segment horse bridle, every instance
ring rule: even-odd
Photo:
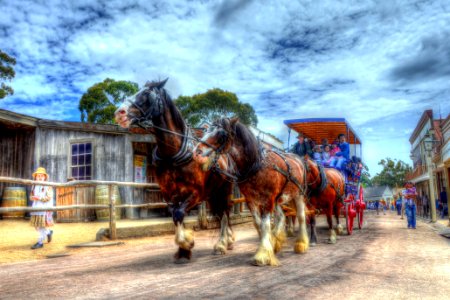
[[[141,113],[141,117],[137,117],[133,115],[133,118],[138,126],[144,129],[148,129],[154,127],[155,127],[151,119],[155,116],[154,114],[155,112],[159,115],[161,115],[163,111],[164,106],[160,90],[157,92],[154,91],[155,88],[148,88],[142,92],[147,98],[147,103],[149,100],[149,96],[156,100],[156,104],[157,110],[155,111],[155,108],[149,109],[145,112],[142,106],[128,99],[129,106],[137,109]]]

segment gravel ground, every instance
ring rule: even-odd
[[[218,231],[206,231],[196,232],[196,243],[192,263],[179,265],[173,264],[172,256],[175,251],[173,236],[164,236],[131,240],[125,240],[125,244],[112,247],[70,250],[70,256],[51,259],[40,259],[38,252],[34,261],[7,263],[2,264],[0,270],[0,299],[41,299],[45,297],[53,299],[137,299],[213,299],[327,299],[440,299],[450,299],[450,241],[437,234],[430,225],[419,220],[417,230],[406,229],[405,221],[392,214],[376,216],[368,213],[365,230],[355,230],[353,236],[340,236],[336,245],[326,244],[327,231],[323,225],[319,229],[319,244],[304,255],[293,254],[293,238],[289,238],[279,257],[281,267],[253,267],[249,262],[257,247],[257,235],[251,225],[240,225],[235,227],[237,239],[234,249],[224,256],[213,256],[210,251],[218,235]],[[37,251],[50,251],[53,244]],[[28,248],[33,240],[31,236],[24,248]],[[2,257],[5,246],[1,244]],[[2,224],[1,233],[6,232]]]

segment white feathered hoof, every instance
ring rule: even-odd
[[[268,249],[260,248],[253,258],[252,263],[253,265],[258,266],[279,266],[280,264],[273,251],[272,251]]]
[[[338,235],[343,235],[344,231],[343,228],[344,227],[340,224],[336,226],[336,231]]]
[[[223,244],[225,243],[220,242],[218,243],[214,246],[214,251],[212,252],[216,255],[225,255],[227,251],[227,247]]]

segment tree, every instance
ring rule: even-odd
[[[379,186],[386,185],[390,187],[398,187],[403,186],[406,180],[405,179],[406,173],[412,171],[412,167],[407,164],[401,160],[395,160],[397,159],[392,160],[391,158],[382,159],[378,164],[383,166],[383,170],[372,178],[373,184]]]
[[[369,167],[368,169],[367,165],[363,164],[362,175],[361,173],[360,181],[364,188],[365,187],[371,187],[373,184],[371,179],[370,178]]]
[[[13,67],[16,63],[15,59],[4,52],[0,50],[0,81],[11,81],[15,76],[15,72],[13,68]],[[4,98],[8,95],[13,95],[14,91],[12,88],[3,82],[1,82],[0,87],[0,99]]]
[[[192,126],[198,126],[203,122],[213,122],[216,118],[237,116],[243,124],[257,126],[257,116],[252,106],[248,104],[239,102],[238,97],[233,93],[216,88],[209,90],[205,93],[192,96],[181,96],[176,99],[175,103],[188,123]]]
[[[81,113],[81,121],[86,122],[104,124],[114,124],[114,113],[116,110],[118,104],[122,103],[125,98],[134,94],[138,91],[138,84],[130,81],[117,81],[107,78],[103,82],[97,83],[88,89],[86,93],[84,93],[79,102],[79,109]]]

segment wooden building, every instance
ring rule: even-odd
[[[50,181],[57,182],[66,182],[71,179],[80,180],[94,180],[140,182],[155,182],[151,163],[154,138],[151,134],[133,133],[116,125],[104,125],[75,122],[55,121],[36,118],[0,109],[0,176],[30,179],[34,170],[39,166],[46,168]],[[73,203],[94,203],[96,199],[95,187],[90,188],[62,189],[57,191],[58,198],[66,204]],[[135,188],[128,188],[120,187],[119,192],[122,203],[135,203],[158,202],[162,200],[158,192]],[[60,219],[72,220],[90,220],[95,218],[95,212],[78,210],[70,212],[66,211]],[[128,209],[123,215],[128,218],[146,217],[153,214],[143,209]],[[3,195],[4,188],[13,185],[0,182],[0,195]]]

